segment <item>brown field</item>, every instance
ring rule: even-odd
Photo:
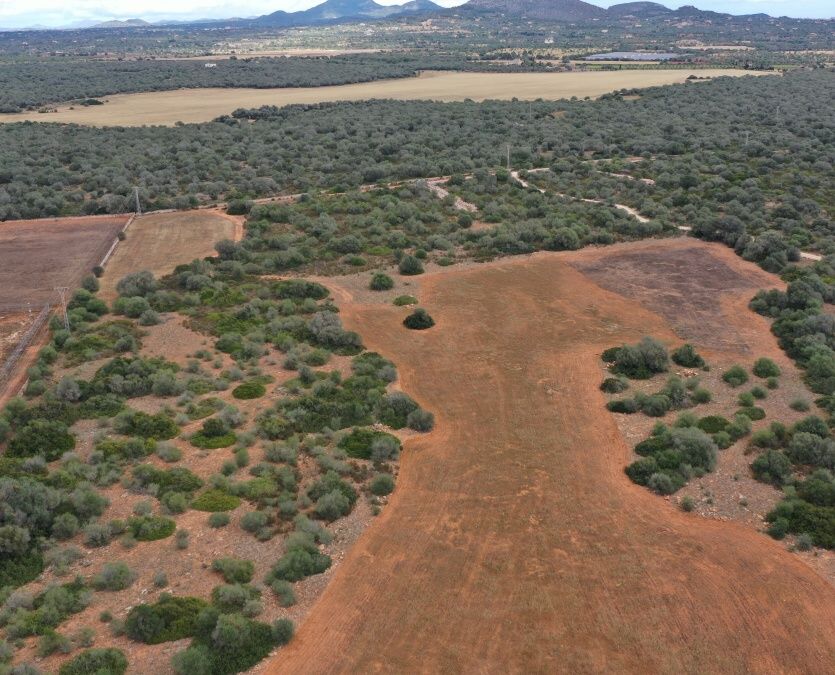
[[[251,108],[266,105],[284,106],[292,104],[379,99],[452,101],[519,98],[525,100],[597,96],[618,89],[683,83],[689,75],[704,77],[753,75],[749,70],[677,70],[631,70],[596,72],[528,73],[423,72],[419,77],[394,79],[346,85],[302,88],[256,89],[190,89],[109,96],[104,106],[79,107],[73,110],[61,105],[56,113],[25,113],[0,115],[0,122],[32,121],[74,123],[98,126],[172,125],[179,121],[188,123],[205,122],[240,108]]]
[[[239,240],[243,231],[242,218],[228,215],[217,209],[156,213],[145,214],[134,220],[127,232],[127,238],[120,243],[108,264],[101,280],[100,297],[109,302],[116,296],[115,286],[120,279],[130,273],[143,270],[150,270],[158,277],[171,272],[179,264],[187,263],[194,259],[214,255],[214,243],[225,238]]]
[[[438,325],[419,335],[399,325],[407,309],[369,302],[353,280],[334,285],[347,324],[362,332],[365,343],[397,362],[402,388],[437,415],[436,431],[406,442],[397,488],[388,507],[348,553],[292,643],[273,658],[268,673],[403,672],[452,672],[829,673],[835,658],[835,589],[804,561],[750,526],[687,515],[670,503],[629,482],[622,470],[632,455],[599,389],[602,349],[651,334],[673,345],[683,338],[710,342],[715,357],[749,359],[753,352],[787,363],[762,319],[744,309],[752,288],[778,283],[776,278],[735,257],[730,249],[689,240],[666,240],[571,253],[547,254],[433,272],[415,281],[416,293]],[[699,323],[668,321],[667,277],[661,269],[618,293],[601,287],[580,269],[622,260],[626,251],[634,264],[671,255],[693,274],[676,277],[673,285],[684,317],[701,316]],[[699,301],[705,273],[716,275],[710,306]]]
[[[0,308],[20,306],[30,302],[34,305],[57,301],[54,286],[74,286],[99,263],[114,241],[117,233],[127,221],[129,216],[119,215],[0,222]]]

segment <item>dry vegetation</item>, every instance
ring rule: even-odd
[[[0,123],[26,120],[71,123],[98,126],[172,125],[179,121],[187,123],[206,122],[240,108],[251,108],[266,105],[284,106],[294,104],[375,99],[456,101],[518,98],[525,100],[593,97],[622,88],[640,88],[684,82],[691,74],[700,77],[752,75],[756,73],[742,70],[711,71],[678,69],[674,70],[632,70],[601,72],[529,73],[424,72],[419,77],[378,81],[358,84],[304,88],[258,89],[200,89],[107,96],[107,105],[74,108],[60,107],[56,113],[29,113],[0,115]]]

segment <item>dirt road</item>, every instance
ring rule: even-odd
[[[706,520],[683,512],[629,482],[622,472],[629,453],[599,391],[598,355],[603,348],[648,334],[678,342],[662,318],[629,299],[600,288],[567,262],[574,254],[544,254],[443,272],[420,278],[419,297],[438,325],[420,334],[401,327],[403,309],[351,304],[347,290],[337,291],[347,325],[361,331],[367,345],[397,362],[403,388],[438,416],[435,432],[408,442],[393,501],[341,563],[332,582],[288,648],[279,651],[267,673],[411,672],[478,673],[632,672],[659,673],[829,673],[835,660],[835,589],[767,536],[734,524]],[[716,310],[735,305],[736,298],[727,296]]]

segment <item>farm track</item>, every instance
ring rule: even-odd
[[[649,335],[678,342],[665,320],[638,303],[597,286],[570,264],[592,254],[582,253],[544,254],[434,273],[418,279],[420,300],[438,322],[432,330],[417,334],[400,326],[404,310],[390,306],[354,304],[348,285],[333,287],[347,325],[361,332],[367,346],[396,361],[404,390],[437,415],[435,432],[407,441],[397,488],[387,508],[337,568],[334,578],[290,645],[280,651],[267,669],[267,673],[442,672],[830,673],[835,657],[835,589],[780,544],[742,526],[706,520],[687,514],[628,481],[622,472],[630,454],[597,386],[601,376],[598,358],[603,348]],[[758,285],[768,276],[721,246],[680,239],[634,244],[658,250],[692,248],[696,259],[712,256]],[[748,317],[725,313],[721,308],[738,304],[742,291],[721,294],[716,320],[745,327]],[[754,347],[779,356],[775,340],[765,332]]]

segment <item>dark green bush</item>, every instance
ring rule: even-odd
[[[740,365],[734,365],[722,374],[722,378],[726,383],[733,387],[738,387],[748,382],[748,374]]]
[[[378,431],[368,428],[358,428],[353,430],[339,441],[338,447],[344,450],[348,456],[363,459],[371,459],[372,447],[375,441],[384,438],[388,439],[397,445],[398,451],[401,446],[399,439],[385,432]]]
[[[369,485],[369,489],[371,493],[377,496],[384,496],[389,494],[393,491],[395,484],[394,479],[390,474],[384,473],[373,477]]]
[[[408,316],[403,320],[403,325],[412,330],[424,330],[433,327],[435,323],[431,316],[423,308],[417,308]]]
[[[418,299],[413,296],[409,295],[401,295],[394,299],[393,304],[399,306],[413,305],[418,303]]]
[[[754,375],[761,378],[779,377],[781,373],[779,366],[772,360],[764,357],[758,359],[754,364],[752,370]]]
[[[8,445],[7,454],[12,457],[28,457],[39,455],[43,457],[48,461],[54,461],[75,447],[75,437],[69,433],[67,426],[58,420],[35,419],[27,424],[16,433]]]
[[[614,356],[612,371],[632,379],[647,379],[653,375],[667,370],[669,360],[666,349],[657,341],[649,337],[645,337],[636,345],[625,345],[617,349],[613,354],[609,349],[603,354],[608,358]]]
[[[753,421],[757,421],[765,418],[766,415],[765,410],[759,407],[752,406],[750,407],[745,407],[740,409],[737,413],[747,417]]]
[[[176,528],[176,524],[174,520],[159,516],[137,516],[128,519],[128,529],[135,539],[142,541],[152,541],[166,538],[172,535]]]
[[[202,599],[191,597],[177,597],[164,593],[155,604],[136,605],[129,612],[125,622],[125,632],[130,639],[148,644],[156,644],[185,638],[194,635],[198,614],[209,605]]]
[[[754,461],[751,466],[754,477],[758,480],[778,486],[782,486],[791,476],[791,463],[787,457],[780,451],[773,449],[768,449],[757,457]]]
[[[290,535],[285,542],[285,553],[272,568],[265,580],[268,585],[272,584],[275,579],[289,582],[296,582],[306,577],[322,573],[330,567],[331,559],[326,555],[320,553],[312,536],[305,533],[298,532]]]
[[[386,274],[382,273],[377,273],[372,276],[369,286],[370,290],[377,291],[383,291],[392,289],[394,286],[394,282],[392,278]]]
[[[256,380],[251,380],[240,385],[233,389],[232,394],[236,399],[246,400],[259,398],[265,395],[266,389],[262,383]]]
[[[212,567],[213,570],[220,573],[228,584],[238,583],[245,584],[251,582],[254,571],[254,565],[251,561],[230,557],[213,560]]]
[[[400,261],[398,267],[400,274],[405,275],[418,275],[423,273],[424,269],[419,259],[410,255],[405,255]]]
[[[715,416],[708,416],[700,419],[697,424],[697,427],[708,434],[716,434],[714,433],[725,431],[730,423],[725,417]]]
[[[610,401],[605,405],[610,412],[630,414],[638,412],[640,408],[638,402],[634,399],[622,399]]]
[[[678,365],[689,368],[702,368],[705,364],[704,359],[699,355],[691,344],[687,343],[671,352],[671,360]]]
[[[127,659],[121,650],[113,648],[106,648],[102,649],[87,649],[63,664],[59,669],[59,675],[123,675],[127,669],[128,665]]]
[[[617,377],[609,377],[602,382],[600,386],[601,391],[608,393],[621,393],[629,387],[629,383],[625,379]]]

